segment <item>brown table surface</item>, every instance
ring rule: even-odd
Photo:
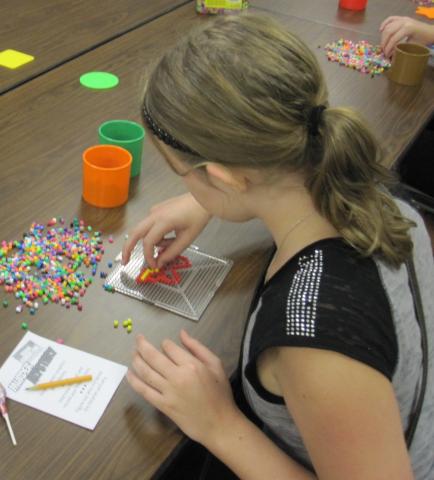
[[[16,69],[0,68],[0,94],[72,59],[156,18],[179,6],[188,2],[188,0],[106,0],[102,2],[85,0],[1,0],[0,5],[0,50],[13,49],[35,56],[35,60]]]
[[[411,16],[420,20],[425,18],[415,14],[417,5],[410,0],[369,0],[366,9],[362,11],[353,11],[339,8],[339,0],[293,0],[289,1],[285,0],[250,0],[251,5],[265,11],[285,14],[327,25],[339,27],[365,34],[371,34],[376,35],[382,21],[387,17],[391,15]]]
[[[152,204],[184,191],[181,181],[169,171],[150,144],[146,141],[142,175],[132,183],[128,205],[108,211],[92,207],[81,201],[81,153],[87,147],[97,142],[97,126],[105,120],[115,118],[139,119],[139,105],[146,66],[195,24],[208,19],[197,17],[190,3],[9,92],[0,99],[0,142],[2,146],[0,190],[0,239],[19,239],[33,221],[44,222],[56,215],[70,220],[75,216],[115,239],[115,244],[107,244],[103,264],[114,258],[121,248],[124,234],[140,220]],[[234,267],[198,323],[117,294],[103,292],[99,276],[83,299],[84,309],[80,314],[76,309],[66,310],[56,305],[43,306],[33,318],[27,311],[16,315],[14,299],[3,293],[0,300],[8,298],[11,306],[1,309],[0,364],[6,359],[23,334],[19,323],[28,320],[31,331],[52,339],[62,337],[66,344],[129,366],[134,337],[121,329],[113,329],[113,320],[131,317],[134,322],[134,333],[143,332],[156,346],[166,337],[176,339],[180,329],[185,328],[220,355],[229,374],[235,369],[245,319],[256,281],[265,264],[270,241],[262,226],[255,221],[240,226],[214,220],[196,243],[206,252],[234,259]],[[173,424],[140,399],[123,381],[95,430],[91,432],[14,402],[10,402],[10,415],[19,446],[13,448],[5,430],[0,435],[0,478],[10,480],[68,479],[73,480],[117,479],[124,480],[149,478],[179,443],[183,437]],[[356,33],[279,13],[279,18],[290,28],[301,35],[317,54],[330,86],[332,104],[348,104],[360,108],[379,135],[392,160],[397,158],[417,134],[433,109],[433,75],[431,70],[421,88],[405,88],[389,83],[386,77],[371,78],[329,63],[317,46],[340,36],[357,37]],[[79,87],[78,74],[91,68],[102,70],[111,67],[121,76],[121,84],[113,90],[97,92]]]
[[[347,29],[293,16],[275,7],[284,3],[277,0],[269,0],[270,10],[252,8],[251,10],[267,14],[279,20],[293,32],[299,35],[316,53],[328,84],[330,104],[334,106],[350,106],[356,108],[368,122],[383,147],[385,158],[384,163],[390,167],[398,161],[426,124],[434,112],[434,68],[428,66],[423,83],[416,87],[402,86],[388,80],[387,75],[371,77],[328,61],[323,48],[328,43],[341,38],[357,41],[364,39],[375,45],[379,42],[379,33],[361,33],[353,28],[353,24],[347,25]],[[400,8],[407,5],[407,0],[396,2],[396,7],[389,10],[390,15]],[[319,4],[322,0],[312,0],[308,5]],[[300,6],[299,0],[287,4]],[[377,2],[386,5],[387,0]],[[325,4],[330,0],[324,0]],[[385,17],[389,14],[385,11]]]
[[[107,242],[102,269],[108,271],[107,262],[114,259],[121,248],[125,232],[136,224],[154,203],[184,191],[181,180],[170,171],[147,141],[145,149],[142,175],[132,183],[130,199],[126,207],[108,210],[91,207],[81,200],[81,153],[87,147],[97,142],[97,126],[111,117],[139,120],[139,102],[143,84],[144,67],[163,49],[170,45],[199,20],[190,4],[36,79],[0,97],[0,143],[5,150],[1,160],[3,174],[0,183],[0,239],[19,239],[33,221],[45,222],[55,215],[71,220],[75,216],[115,239],[114,245]],[[223,359],[228,372],[233,372],[238,359],[240,339],[254,284],[261,271],[270,242],[262,226],[255,222],[241,226],[226,224],[216,219],[196,243],[207,253],[233,258],[235,265],[198,323],[118,294],[108,294],[102,288],[103,281],[97,276],[83,300],[83,312],[54,305],[41,306],[37,315],[31,316],[28,311],[16,315],[14,298],[2,291],[0,299],[8,298],[11,306],[1,309],[0,366],[25,333],[19,328],[22,321],[28,322],[31,331],[51,339],[62,337],[68,345],[129,366],[134,342],[134,333],[143,332],[156,346],[166,337],[176,338],[181,328],[185,328],[214,349]],[[149,478],[183,437],[173,424],[144,402],[123,380],[96,429],[92,432],[12,401],[8,405],[18,444],[17,448],[12,446],[3,425],[0,430],[0,478],[6,480],[66,479],[71,480],[115,479],[124,480]],[[78,72],[91,68],[104,69],[111,65],[121,75],[121,83],[115,90],[97,92],[83,88],[78,84]],[[134,321],[133,334],[128,335],[122,327],[113,329],[113,320],[130,318]]]

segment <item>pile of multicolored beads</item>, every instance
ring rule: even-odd
[[[75,304],[79,310],[83,310],[79,299],[84,296],[86,289],[92,282],[91,276],[86,277],[82,270],[84,266],[91,270],[92,275],[96,274],[97,268],[104,252],[103,242],[100,232],[92,232],[92,227],[86,227],[83,222],[75,218],[68,228],[64,224],[64,220],[53,218],[45,225],[33,223],[30,228],[29,232],[24,234],[22,240],[10,241],[2,241],[0,248],[0,283],[7,293],[13,293],[21,303],[15,308],[18,314],[26,305],[32,314],[36,313],[39,306],[38,300],[44,305],[50,302],[57,303],[68,308]]]
[[[329,61],[336,62],[343,66],[356,70],[362,73],[371,75],[371,77],[381,74],[391,66],[390,62],[384,55],[380,46],[375,46],[364,40],[357,42],[353,42],[342,38],[337,41],[329,43],[324,47]]]
[[[413,0],[413,3],[415,3],[420,6],[434,6],[434,0]]]
[[[233,14],[238,13],[248,8],[249,4],[248,0],[221,0],[218,2],[207,2],[203,0],[196,0],[196,12],[203,15],[208,14]],[[208,4],[213,3],[218,6],[210,7]]]

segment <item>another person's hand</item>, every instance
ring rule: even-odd
[[[147,401],[175,422],[182,431],[195,441],[205,444],[219,432],[229,429],[233,421],[240,413],[234,401],[230,384],[219,358],[205,346],[182,330],[180,336],[184,349],[169,339],[162,342],[162,353],[141,335],[137,337],[132,366],[127,375],[127,379],[133,389]]]
[[[153,206],[145,219],[134,228],[124,245],[122,253],[122,264],[126,265],[129,261],[132,250],[139,240],[143,238],[143,250],[147,264],[152,268],[160,268],[173,259],[192,243],[205,227],[211,218],[210,214],[189,194],[184,194]],[[154,258],[154,246],[164,247],[158,257]],[[175,232],[176,237],[167,241],[164,236],[171,232]]]
[[[406,39],[410,41],[427,45],[434,42],[434,26],[408,17],[392,16],[385,19],[380,26],[381,38],[381,46],[386,57],[391,57],[397,44]]]

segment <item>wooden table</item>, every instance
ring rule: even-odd
[[[81,154],[85,148],[97,142],[97,126],[107,119],[124,118],[138,121],[140,98],[147,65],[197,23],[209,19],[196,17],[192,4],[187,4],[9,92],[0,99],[0,144],[2,148],[0,190],[0,239],[19,239],[33,221],[45,222],[55,215],[70,219],[76,216],[115,239],[115,244],[107,244],[103,264],[113,259],[121,248],[124,233],[143,217],[152,204],[184,191],[181,180],[172,174],[150,143],[146,141],[142,174],[133,182],[127,206],[111,210],[96,209],[81,200]],[[66,344],[129,366],[134,337],[121,329],[113,329],[113,320],[131,317],[134,322],[134,333],[142,332],[157,346],[164,337],[176,339],[180,329],[185,328],[220,355],[229,374],[235,370],[245,318],[256,281],[265,264],[265,257],[270,245],[269,237],[258,222],[236,225],[214,220],[196,243],[207,253],[233,258],[235,265],[198,324],[117,294],[104,293],[101,281],[98,277],[84,298],[84,309],[81,313],[54,305],[42,307],[34,318],[27,312],[17,315],[11,298],[9,308],[1,308],[0,364],[6,359],[23,334],[19,324],[27,320],[33,332],[52,339],[62,337]],[[91,432],[14,402],[10,402],[10,414],[19,445],[12,448],[5,430],[0,431],[0,478],[7,480],[47,480],[62,478],[70,480],[135,480],[149,478],[184,438],[171,422],[144,402],[123,381],[95,431]],[[341,35],[356,39],[357,33],[287,15],[277,14],[284,24],[300,35],[316,52],[330,84],[331,104],[348,104],[360,109],[378,134],[391,160],[395,160],[415,137],[433,109],[433,75],[430,71],[421,88],[406,88],[391,84],[386,77],[370,78],[327,62],[318,46]],[[82,88],[78,82],[79,73],[92,69],[109,69],[120,76],[121,84],[113,90],[97,92]]]
[[[0,94],[57,67],[130,31],[135,29],[185,3],[192,3],[187,0],[160,0],[156,1],[142,0],[110,0],[102,2],[83,0],[1,0],[0,5],[0,48],[17,50],[34,56],[35,60],[12,71],[0,66]]]
[[[142,174],[133,183],[129,203],[123,208],[104,210],[89,206],[81,200],[81,153],[87,146],[97,143],[97,126],[109,118],[127,118],[138,121],[144,69],[152,60],[198,21],[191,3],[160,18],[10,92],[0,99],[1,116],[0,143],[4,148],[2,159],[0,239],[19,239],[33,221],[45,222],[55,215],[70,219],[77,216],[106,235],[114,235],[115,244],[107,244],[102,269],[120,251],[125,233],[141,219],[152,204],[184,191],[181,180],[170,171],[148,141],[145,148]],[[205,252],[231,257],[235,262],[233,269],[198,323],[117,294],[103,292],[102,281],[98,276],[83,300],[84,310],[80,314],[76,309],[66,310],[57,305],[43,306],[33,318],[27,311],[17,316],[13,297],[8,308],[1,307],[0,365],[5,360],[24,333],[20,328],[21,321],[27,321],[33,332],[52,339],[62,337],[66,344],[126,365],[130,364],[134,335],[129,335],[121,328],[114,330],[112,320],[130,317],[134,320],[134,333],[142,332],[157,346],[164,337],[176,338],[181,328],[186,329],[211,346],[223,359],[228,372],[233,371],[237,362],[240,339],[254,284],[264,264],[264,253],[270,245],[268,236],[256,221],[239,227],[215,220],[197,243]],[[64,478],[70,480],[114,479],[125,480],[149,478],[183,437],[173,424],[149,406],[123,381],[95,431],[91,432],[14,402],[10,402],[10,414],[19,446],[13,448],[2,425],[0,432],[0,478],[7,480],[31,480]],[[78,82],[78,72],[92,68],[103,69],[111,66],[121,77],[121,84],[114,90],[98,92],[82,88]],[[169,27],[178,24],[176,31]]]
[[[288,12],[302,13],[302,2],[298,0],[291,2],[253,0],[254,5],[267,5],[267,12],[261,7],[250,10],[267,14],[277,19],[293,32],[299,35],[315,52],[322,68],[329,88],[330,106],[350,106],[358,110],[366,119],[383,147],[385,157],[384,162],[389,168],[396,164],[430,119],[434,111],[434,68],[428,68],[423,82],[419,87],[401,86],[388,80],[387,75],[383,75],[372,78],[352,70],[327,61],[323,48],[326,44],[342,37],[353,41],[366,40],[373,44],[379,44],[378,24],[372,33],[361,33],[350,24],[344,29],[337,25],[325,23],[327,19],[315,14],[316,10],[305,10],[312,13],[314,21],[285,13],[284,3],[288,4]],[[397,11],[402,12],[409,8],[407,0],[397,1],[394,8],[390,8],[391,0],[378,0],[378,4],[382,5],[383,18]],[[308,5],[332,4],[331,0],[312,0]],[[367,12],[372,8],[370,3]]]
[[[302,0],[251,0],[250,4],[259,9],[265,12],[270,12],[288,15],[322,24],[346,29],[363,34],[369,34],[376,35],[382,20],[391,15],[412,16],[419,19],[424,18],[415,15],[416,5],[410,0],[369,0],[367,7],[364,11],[352,11],[339,8],[339,0],[312,0],[308,1]]]

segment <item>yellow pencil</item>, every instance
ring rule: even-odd
[[[81,376],[70,378],[44,383],[38,384],[28,388],[25,390],[40,390],[62,386],[85,382],[92,380],[92,375],[84,375],[86,376]]]

